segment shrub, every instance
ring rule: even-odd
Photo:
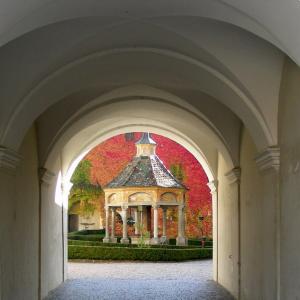
[[[68,241],[68,245],[73,245],[90,246],[109,247],[131,247],[133,248],[137,247],[141,247],[140,245],[136,244],[130,244],[110,243],[104,243],[101,241],[92,241],[69,239]],[[150,248],[148,247],[155,248],[178,249],[182,249],[201,248],[198,246],[185,246],[167,245],[147,245],[141,248]]]
[[[71,232],[67,235],[93,235],[97,234],[101,235],[105,235],[105,229],[100,229],[96,230],[83,230],[72,232]]]
[[[212,249],[207,248],[201,249],[202,248],[179,249],[155,248],[122,247],[110,247],[88,246],[70,245],[68,248],[69,259],[78,259],[101,260],[132,260],[155,261],[181,261],[199,259],[206,259],[212,257]]]

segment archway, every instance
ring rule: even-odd
[[[129,100],[125,102],[117,103],[113,103],[106,106],[102,106],[81,117],[65,128],[64,132],[60,134],[53,145],[44,166],[49,170],[48,174],[59,174],[56,186],[57,193],[55,202],[61,206],[60,216],[63,216],[62,224],[63,232],[67,231],[67,197],[71,186],[70,181],[71,176],[82,157],[93,147],[108,138],[118,134],[123,134],[127,132],[139,132],[148,131],[167,136],[182,145],[193,154],[203,167],[210,181],[209,186],[213,196],[213,208],[214,230],[213,234],[215,239],[214,248],[214,279],[218,281],[218,229],[217,202],[218,156],[221,154],[227,162],[224,172],[234,168],[234,164],[219,132],[202,120],[199,115],[196,115],[189,112],[169,103],[162,103],[144,99],[140,100]],[[50,193],[41,196],[46,200],[54,202],[54,195]],[[64,246],[62,250],[64,254],[64,267],[66,263],[66,239],[64,239]],[[65,277],[67,270],[63,267]],[[237,193],[234,189],[233,193]]]

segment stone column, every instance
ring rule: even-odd
[[[103,243],[108,243],[110,242],[109,233],[109,208],[107,205],[105,208],[105,213],[106,211],[105,215],[106,219],[104,220],[106,220],[105,225],[105,238],[103,239]]]
[[[117,238],[115,236],[115,217],[116,209],[117,208],[113,207],[111,209],[111,233],[110,242],[113,243],[117,243]]]
[[[158,210],[159,206],[158,205],[154,205],[152,206],[153,210],[153,237],[151,243],[153,244],[157,244],[159,243],[158,232]]]
[[[178,236],[176,240],[176,244],[179,245],[186,245],[186,240],[184,232],[184,223],[183,225],[184,219],[184,205],[182,204],[180,205],[178,205]]]
[[[127,206],[123,206],[122,208],[122,212],[123,228],[123,236],[121,240],[121,243],[124,244],[128,244],[129,242],[127,231],[127,212],[128,208]]]
[[[143,233],[142,231],[144,230],[144,226],[143,213],[143,206],[141,206],[140,209],[140,215],[139,217],[140,227],[141,225],[140,230],[140,235],[144,234]]]
[[[167,207],[163,207],[163,234],[162,234],[165,241],[167,237],[166,227],[167,219],[166,221],[167,213]]]
[[[135,211],[135,235],[138,235],[139,233],[139,229],[140,225],[139,220],[138,208],[136,208]]]

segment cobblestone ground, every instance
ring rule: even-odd
[[[170,300],[185,299],[190,300],[207,299],[232,300],[233,298],[221,287],[212,281],[212,263],[210,260],[199,261],[174,263],[122,262],[81,263],[68,263],[68,280],[49,295],[46,300],[94,300],[98,299],[105,300],[132,300],[149,299]]]

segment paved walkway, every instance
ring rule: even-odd
[[[209,259],[202,261],[197,261],[177,263],[123,262],[80,263],[68,263],[68,269],[69,279],[46,298],[48,300],[94,300],[98,299],[105,300],[150,300],[154,299],[165,300],[180,300],[184,299],[191,300],[207,299],[232,300],[233,298],[222,288],[212,281],[212,263]]]

